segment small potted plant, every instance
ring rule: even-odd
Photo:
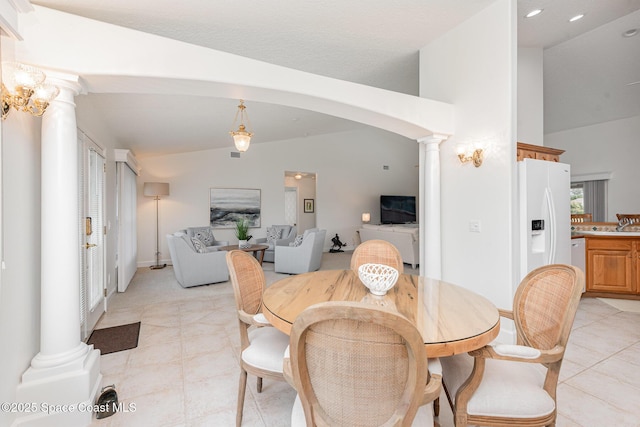
[[[236,229],[235,234],[239,241],[238,246],[241,248],[246,248],[250,246],[249,240],[253,237],[248,234],[249,230],[249,223],[246,219],[242,218],[236,221]]]

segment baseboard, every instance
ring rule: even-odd
[[[137,264],[137,268],[148,268],[154,265],[156,265],[156,261],[154,260],[152,261],[148,261],[138,262]],[[172,259],[161,259],[159,262],[160,265],[166,264],[168,266],[172,265],[171,260]]]

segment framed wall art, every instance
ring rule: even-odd
[[[314,199],[304,199],[304,213],[313,213],[314,211]]]
[[[235,228],[236,221],[240,219],[247,219],[251,228],[261,227],[261,189],[210,188],[210,225],[215,228]]]

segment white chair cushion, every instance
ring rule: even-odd
[[[519,345],[505,344],[494,344],[493,347],[495,352],[500,355],[505,356],[516,357],[524,359],[534,359],[538,358],[541,354],[540,350],[531,347]]]
[[[469,401],[467,408],[468,414],[504,417],[536,417],[548,415],[555,409],[554,401],[543,388],[547,368],[539,364],[496,360],[486,360],[484,375],[480,385]],[[466,354],[462,354],[440,359],[443,371],[443,381],[446,385],[451,395],[455,395],[462,384],[471,373],[473,365],[473,358]]]
[[[442,366],[440,362],[439,358],[428,358],[428,369],[431,374],[440,375],[442,375]]]
[[[419,407],[415,417],[411,426],[434,426],[433,413],[433,407],[431,403]],[[297,395],[293,405],[291,417],[291,427],[306,427],[306,424],[304,412],[299,395]]]
[[[264,325],[271,325],[269,321],[264,315],[263,313],[259,313],[253,316],[253,320],[257,323]]]
[[[286,349],[289,344],[289,336],[272,327],[262,327],[251,330],[248,335],[250,344],[242,353],[242,360],[249,365],[265,370],[282,373],[283,369],[283,357]]]

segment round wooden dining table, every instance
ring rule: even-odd
[[[492,341],[499,334],[500,324],[498,310],[489,300],[467,289],[438,280],[407,274],[401,274],[396,284],[385,296],[379,297],[371,294],[358,277],[357,273],[350,270],[324,270],[289,277],[275,282],[266,289],[263,296],[263,313],[273,326],[285,333],[289,334],[293,323],[298,315],[309,306],[319,303],[331,301],[360,301],[384,307],[391,310],[396,310],[414,323],[422,335],[428,357],[442,357],[470,351],[481,347]]]

